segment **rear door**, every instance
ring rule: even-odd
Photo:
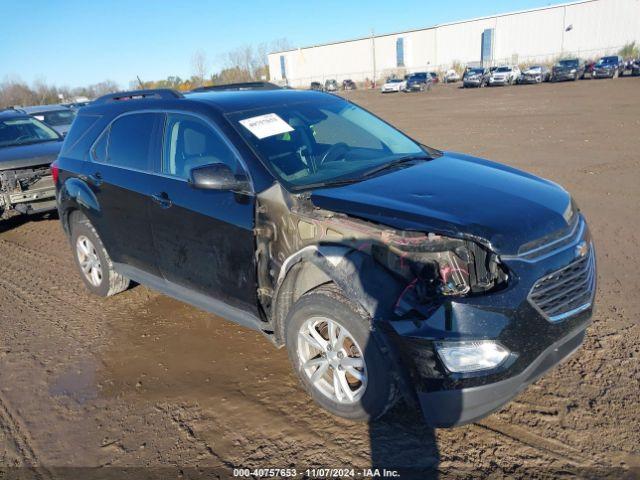
[[[190,170],[195,167],[217,163],[225,163],[236,173],[245,172],[235,150],[214,125],[204,118],[186,113],[167,113],[164,131],[164,147],[153,184],[155,200],[150,207],[150,218],[159,267],[166,280],[251,312],[256,313],[256,270],[254,260],[255,245],[253,232],[254,220],[254,195],[236,193],[229,191],[204,190],[192,188],[188,182]]]
[[[160,156],[163,120],[163,115],[158,113],[140,112],[142,113],[128,113],[116,119],[102,134],[93,146],[91,153],[92,162],[87,164],[84,179],[91,187],[98,201],[99,210],[87,212],[113,261],[126,264],[152,274],[159,276],[148,213],[151,193],[149,178],[153,176],[152,169],[156,159]]]

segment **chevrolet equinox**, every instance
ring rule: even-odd
[[[557,184],[494,162],[425,146],[355,104],[331,94],[264,87],[183,94],[163,89],[119,93],[103,97],[79,111],[53,168],[59,214],[83,282],[94,295],[112,296],[136,282],[267,335],[275,345],[285,347],[303,386],[319,405],[337,415],[356,420],[379,418],[400,397],[419,409],[432,426],[451,426],[473,421],[500,407],[581,345],[592,312],[596,278],[594,249],[587,225],[570,194]]]

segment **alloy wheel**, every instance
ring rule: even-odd
[[[298,341],[297,350],[301,369],[315,389],[332,400],[344,404],[354,404],[362,398],[367,386],[367,371],[362,348],[356,341],[354,337],[345,327],[326,317],[312,317],[304,322],[298,333]]]
[[[95,247],[92,241],[88,237],[81,235],[77,238],[76,245],[76,251],[78,260],[83,274],[89,283],[95,287],[99,287],[102,282],[103,275],[101,263]]]

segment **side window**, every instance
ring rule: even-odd
[[[192,168],[217,163],[225,163],[235,172],[238,167],[236,158],[233,153],[217,132],[204,122],[196,117],[184,114],[168,113],[166,122],[163,159],[162,164],[162,173],[187,179]]]
[[[111,165],[142,170],[149,170],[152,145],[156,123],[160,115],[153,113],[140,113],[122,116],[111,125],[107,150],[106,163]]]

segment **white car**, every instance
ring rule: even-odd
[[[444,78],[444,80],[443,78],[444,83],[452,83],[460,81],[461,77],[460,76],[455,70],[451,69],[445,73]]]
[[[493,70],[489,78],[489,86],[504,85],[511,85],[516,83],[521,76],[521,72],[518,66],[500,66]]]
[[[397,79],[389,79],[383,84],[381,88],[381,92],[384,93],[399,92],[404,90],[406,83],[403,79],[395,78]]]

